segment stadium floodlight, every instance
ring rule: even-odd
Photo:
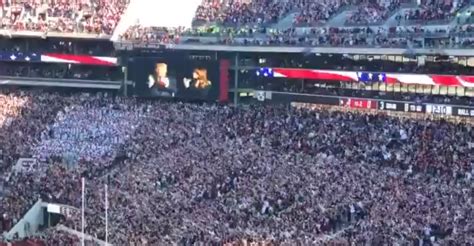
[[[82,231],[81,240],[81,245],[84,246],[85,246],[85,212],[84,214],[85,208],[85,179],[83,176],[81,180],[82,182],[82,198],[81,215],[81,233]]]
[[[108,186],[106,182],[104,189],[105,197],[105,242],[107,246],[109,245],[108,242],[108,206],[109,208],[108,201]]]

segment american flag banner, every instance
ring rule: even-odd
[[[281,78],[302,79],[317,80],[350,82],[373,83],[382,83],[393,84],[397,83],[419,85],[433,85],[455,87],[474,87],[474,76],[470,75],[446,75],[424,74],[410,74],[396,73],[374,72],[337,71],[333,70],[305,69],[293,68],[273,68],[263,67],[256,70],[257,76],[271,78]]]
[[[17,62],[34,62],[55,63],[78,64],[86,65],[107,66],[118,66],[118,59],[115,57],[91,56],[89,55],[76,55],[68,54],[50,53],[18,52],[0,52],[0,61]]]

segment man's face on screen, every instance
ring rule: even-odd
[[[160,63],[158,64],[156,64],[155,71],[155,72],[158,78],[159,77],[167,77],[167,68],[166,64]]]

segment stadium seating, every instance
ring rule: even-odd
[[[213,44],[266,45],[334,46],[403,47],[435,47],[439,46],[462,47],[469,47],[473,42],[470,33],[461,33],[459,29],[468,29],[470,18],[455,24],[449,24],[461,11],[465,11],[471,3],[467,0],[457,2],[451,1],[421,1],[420,5],[408,0],[375,1],[343,0],[330,0],[317,2],[302,0],[286,0],[282,1],[266,0],[236,0],[234,1],[205,1],[197,10],[193,29],[153,27],[134,25],[120,37],[122,41],[145,44],[150,43],[171,44],[182,43],[191,40],[196,43],[194,36],[203,36],[214,37],[203,42]],[[445,24],[444,36],[438,33],[446,39],[441,42],[424,42],[420,39],[427,35],[433,35],[436,27],[424,26],[424,22]],[[347,13],[343,23],[345,27],[338,25],[334,27],[327,26],[329,20],[343,12]],[[290,14],[294,14],[293,24],[290,28],[278,29],[278,22]],[[358,27],[371,28],[373,32],[354,35],[354,31]],[[408,30],[420,28],[426,31],[415,36]],[[397,26],[395,36],[389,27],[383,25],[391,18],[390,27]],[[349,32],[353,35],[340,36],[341,32]],[[327,31],[339,29],[337,36],[332,32]],[[449,38],[458,35],[458,40]]]
[[[2,0],[0,7],[0,17],[2,29],[13,31],[30,31],[72,33],[111,34],[118,23],[127,5],[128,0],[85,0],[81,1],[65,0],[56,1],[52,0],[41,0],[37,1],[33,0],[17,1]]]
[[[201,5],[196,9],[192,30],[179,27],[145,26],[135,23],[129,23],[119,35],[119,40],[145,44],[149,43],[172,44],[187,42],[188,38],[181,37],[206,36],[220,37],[209,43],[228,44],[326,46],[362,46],[417,47],[421,45],[432,47],[434,43],[417,41],[423,34],[413,39],[408,32],[401,33],[405,37],[394,37],[388,33],[385,23],[390,22],[390,26],[395,26],[411,28],[415,26],[423,27],[427,24],[447,25],[448,30],[457,30],[473,21],[469,16],[470,0],[451,1],[453,0],[423,0],[418,4],[410,0],[326,0],[322,1],[300,0],[203,0]],[[18,1],[2,0],[0,7],[1,30],[10,32],[19,31],[35,31],[43,33],[75,33],[99,35],[112,35],[128,5],[128,0],[86,0],[80,1],[64,0],[60,1],[32,0]],[[342,28],[340,23],[332,27],[330,20],[336,17],[341,19],[345,28],[364,27],[381,27],[386,31],[379,31],[363,36],[337,37],[318,30],[332,28]],[[469,47],[473,42],[470,33],[446,32],[445,40],[434,45],[456,47]],[[278,23],[289,16],[294,16],[290,27],[280,28]],[[307,28],[316,29],[309,36]],[[452,22],[457,16],[462,22]],[[450,39],[452,35],[461,37],[456,39]]]
[[[415,8],[407,10],[402,17],[407,20],[412,21],[411,24],[415,23],[418,24],[434,23],[441,23],[442,21],[451,20],[456,14],[459,10],[465,7],[470,4],[471,0],[462,0],[458,1],[448,0],[422,0],[419,8]]]
[[[81,202],[80,177],[87,177],[86,233],[104,240],[104,183],[109,183],[109,204],[110,241],[116,245],[159,245],[192,244],[217,245],[245,240],[307,245],[365,243],[373,245],[419,243],[430,239],[441,245],[464,245],[472,240],[472,207],[469,201],[474,158],[469,147],[474,141],[474,133],[470,124],[446,121],[391,117],[381,114],[339,111],[322,107],[291,109],[284,107],[252,106],[244,110],[225,106],[164,103],[89,95],[63,95],[34,91],[4,94],[0,114],[13,123],[2,128],[2,136],[10,145],[1,145],[3,156],[36,156],[40,163],[38,170],[26,173],[18,172],[1,181],[7,192],[0,200],[0,213],[16,222],[38,197],[46,201],[80,208]],[[52,228],[40,236],[50,245],[70,245],[80,239]],[[71,229],[80,228],[80,217],[71,213],[60,222]],[[75,169],[62,164],[66,156],[60,156],[65,146],[75,157]],[[5,162],[1,174],[10,173],[11,162]],[[114,125],[113,129],[107,129],[106,125]]]
[[[160,102],[104,95],[54,93],[35,90],[0,91],[0,232],[9,230],[38,199],[77,208],[81,207],[81,178],[86,178],[86,224],[85,233],[101,240],[105,240],[105,184],[109,185],[109,240],[115,245],[248,245],[252,242],[269,245],[468,245],[473,242],[472,179],[474,172],[474,129],[471,122],[454,122],[444,119],[421,119],[408,116],[396,117],[375,113],[308,105],[297,107],[259,105],[242,108],[217,105]],[[413,1],[389,0],[204,0],[196,11],[192,28],[153,26],[144,26],[134,22],[120,36],[120,41],[141,44],[181,44],[207,38],[209,44],[249,45],[379,47],[434,47],[438,44],[416,40],[430,35],[444,37],[443,47],[473,47],[474,41],[469,38],[474,29],[471,19],[459,24],[455,18],[471,4],[466,0],[421,0],[418,7]],[[17,31],[76,33],[112,35],[130,3],[124,0],[0,0],[1,35]],[[95,77],[72,66],[1,63],[0,75],[22,77],[31,75],[50,78]],[[18,242],[12,245],[78,245],[80,238],[50,227],[32,239]],[[11,168],[19,158],[36,158],[39,163],[38,169],[20,173]],[[81,219],[75,213],[60,219],[61,226],[76,230],[81,227]],[[279,22],[291,15],[295,16],[288,28],[278,29]],[[331,21],[343,13],[341,25],[330,26]],[[452,72],[448,66],[438,72]],[[441,24],[430,28],[426,22]],[[426,67],[415,65],[414,70]],[[397,25],[384,25],[391,21]]]
[[[351,25],[367,25],[382,24],[388,18],[390,13],[392,13],[397,10],[400,6],[400,1],[395,0],[388,2],[383,1],[365,4],[363,6],[359,6],[356,11],[353,12],[351,16],[347,19],[346,24]]]

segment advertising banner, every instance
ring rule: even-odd
[[[323,96],[319,95],[303,94],[297,93],[277,92],[273,92],[275,91],[271,92],[272,97],[271,99],[273,102],[282,103],[300,102],[307,103],[321,104],[330,105],[339,105],[339,97],[333,96]]]
[[[435,115],[453,116],[470,117],[474,117],[474,107],[433,104],[429,104],[410,102],[379,100],[375,100],[360,98],[353,98],[324,95],[316,95],[295,93],[281,92],[257,91],[255,97],[257,100],[262,101],[270,100],[277,103],[293,103],[291,102],[318,104],[339,106],[356,109],[376,109],[386,111],[391,111],[415,113],[423,113]],[[269,93],[271,93],[272,97],[265,96]]]
[[[446,115],[448,116],[453,115],[453,113],[452,106],[435,104],[426,104],[425,106],[426,108],[425,112],[428,114],[442,115]]]
[[[393,111],[405,111],[405,107],[404,103],[388,101],[378,101],[378,109],[382,110]]]
[[[339,101],[339,105],[342,106],[350,108],[359,109],[377,109],[378,107],[377,101],[373,100],[362,99],[348,98],[341,98]]]
[[[470,108],[464,107],[453,107],[452,109],[453,115],[458,116],[470,117],[474,117],[474,107]]]

